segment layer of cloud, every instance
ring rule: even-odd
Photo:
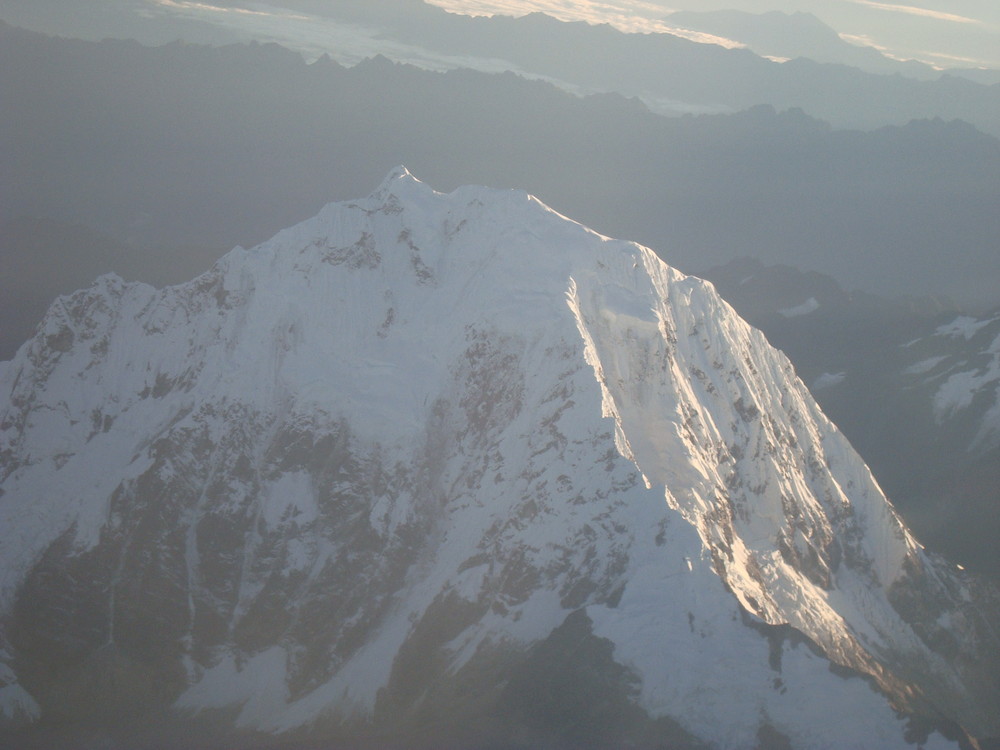
[[[286,13],[280,13],[236,7],[222,7],[204,3],[185,0],[152,0],[156,5],[180,11],[188,11],[196,13],[206,13],[233,14],[271,18],[282,17],[305,19],[305,17]]]
[[[451,12],[467,15],[505,15],[519,17],[535,12],[541,12],[563,21],[581,21],[596,25],[607,24],[627,33],[666,33],[700,43],[713,44],[729,48],[744,48],[744,44],[724,37],[670,25],[664,18],[669,12],[660,5],[641,1],[620,3],[555,0],[427,0],[432,4]]]
[[[670,28],[663,21],[666,12],[662,6],[641,0],[616,2],[596,2],[588,0],[427,0],[431,4],[452,12],[468,15],[504,15],[518,17],[535,12],[541,12],[564,21],[583,21],[593,24],[609,24],[623,31],[643,33],[669,32]]]
[[[925,17],[943,21],[967,24],[982,24],[980,20],[964,16],[907,5],[879,2],[875,0],[852,0],[852,2],[881,10]]]

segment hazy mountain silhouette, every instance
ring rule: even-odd
[[[777,11],[757,13],[735,10],[714,11],[679,11],[668,16],[669,23],[682,28],[709,33],[742,43],[756,53],[763,56],[791,59],[802,57],[819,62],[848,65],[871,73],[888,74],[895,73],[926,80],[936,79],[942,74],[931,66],[915,61],[899,61],[887,57],[871,47],[854,45],[844,41],[836,31],[811,13],[805,12],[788,13]]]
[[[333,5],[307,0],[288,0],[287,6],[356,23],[370,23],[384,30],[386,37],[451,54],[509,61],[523,71],[594,90],[638,96],[674,112],[708,108],[737,110],[768,103],[780,109],[797,107],[838,127],[873,128],[888,124],[903,124],[912,118],[962,118],[987,131],[1000,136],[1000,87],[989,87],[952,76],[940,76],[928,82],[901,76],[874,75],[854,68],[800,59],[781,64],[763,58],[747,49],[726,49],[717,45],[699,43],[668,34],[627,34],[606,25],[562,22],[539,12],[516,18],[506,16],[474,17],[452,14],[414,0],[376,3],[348,0]]]
[[[919,81],[909,75],[926,76],[926,67],[883,66],[874,50],[857,50],[842,61],[865,69],[798,59],[780,65],[745,49],[727,49],[666,34],[629,34],[605,25],[561,21],[537,12],[516,19],[508,16],[475,17],[453,14],[417,0],[385,0],[375,3],[358,0],[285,0],[281,6],[293,12],[323,17],[348,29],[374,29],[374,41],[367,39],[365,57],[374,49],[403,62],[429,55],[439,65],[508,69],[554,80],[571,89],[639,96],[656,110],[670,113],[731,112],[766,103],[781,109],[797,107],[838,127],[873,128],[923,118],[963,119],[994,135],[1000,135],[1000,86],[989,86],[949,74]],[[108,36],[137,38],[158,43],[172,35],[193,41],[214,43],[234,34],[241,39],[277,40],[294,48],[313,52],[324,47],[309,24],[290,29],[279,17],[249,27],[231,22],[235,15],[215,12],[194,20],[190,8],[181,16],[160,11],[154,19],[144,18],[132,2],[116,0],[113,10],[94,3],[75,3],[62,14],[63,3],[43,0],[48,12],[28,14],[36,29],[76,36],[72,28],[87,29],[91,38],[102,23]],[[838,60],[847,45],[830,40],[807,16],[791,16],[778,37],[790,35],[818,54],[835,46],[841,51],[822,59]],[[11,19],[26,17],[25,10],[0,6],[0,13]],[[904,71],[907,75],[873,75],[868,68],[884,73]],[[246,3],[222,2],[217,5],[245,8]],[[330,49],[334,53],[351,42],[342,42]],[[744,31],[761,39],[761,29]],[[764,24],[775,25],[770,15]]]

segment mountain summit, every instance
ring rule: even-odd
[[[721,300],[709,283],[674,272],[645,247],[604,237],[558,214],[524,192],[468,187],[440,195],[399,167],[367,199],[335,204],[250,251],[238,247],[190,283],[158,290],[110,276],[53,304],[31,340],[0,368],[0,703],[10,736],[56,738],[86,731],[130,748],[177,731],[189,748],[232,733],[265,745],[276,735],[361,746],[700,747],[951,747],[945,733],[998,736],[995,639],[984,600],[954,568],[928,556],[907,531],[855,452],[817,407],[788,362]]]

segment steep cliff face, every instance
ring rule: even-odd
[[[997,736],[995,639],[971,586],[921,551],[845,440],[820,412],[786,360],[699,280],[679,275],[644,247],[599,236],[519,192],[466,188],[442,196],[399,168],[367,199],[335,205],[251,251],[238,248],[191,283],[160,290],[109,276],[53,305],[31,342],[0,370],[0,546],[3,706],[10,724],[110,726],[128,714],[210,717],[214,730],[397,741],[408,744],[515,742],[602,746],[672,742],[681,746],[901,747],[926,735],[935,720],[951,720],[978,736]],[[930,734],[928,747],[948,744],[941,734]]]

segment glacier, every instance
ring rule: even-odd
[[[366,199],[337,203],[253,249],[235,248],[200,278],[160,290],[110,275],[54,303],[32,338],[0,373],[0,695],[8,732],[86,721],[108,724],[154,707],[181,721],[210,717],[247,736],[370,738],[411,747],[525,742],[537,746],[584,746],[532,712],[532,685],[586,665],[643,717],[614,738],[591,735],[590,746],[655,746],[666,734],[698,747],[955,747],[958,736],[999,737],[995,602],[976,582],[920,548],[849,443],[821,412],[787,360],[719,298],[710,283],[675,272],[646,247],[596,234],[521,191],[470,186],[439,194],[400,166]],[[579,660],[565,656],[567,642],[582,643]],[[578,700],[558,681],[545,689]]]

